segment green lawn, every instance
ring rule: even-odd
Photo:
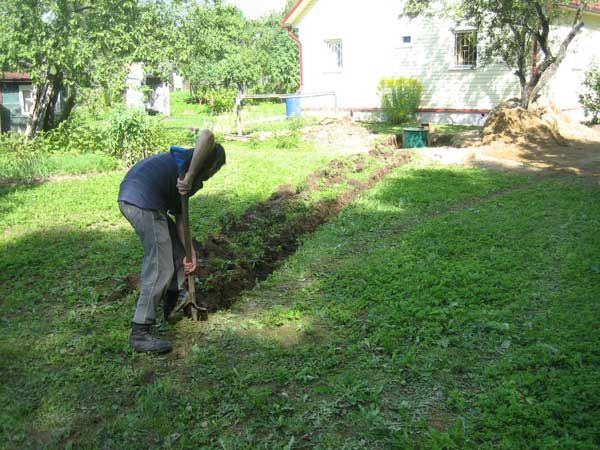
[[[0,413],[0,443],[7,449],[288,448],[358,449],[395,448],[598,448],[600,444],[600,349],[600,265],[600,194],[593,183],[572,177],[522,175],[475,169],[428,167],[417,163],[398,169],[309,238],[282,268],[247,294],[230,310],[211,315],[209,322],[197,323],[185,320],[163,330],[174,342],[177,350],[166,358],[135,354],[127,346],[128,327],[136,295],[114,302],[100,302],[102,288],[136,271],[142,254],[137,240],[116,209],[115,199],[122,173],[0,190]],[[230,148],[227,166],[192,203],[194,231],[199,238],[215,230],[223,214],[237,214],[266,197],[281,183],[301,184],[306,174],[332,157],[306,147],[290,152],[248,145]]]

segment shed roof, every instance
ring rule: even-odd
[[[0,82],[31,82],[31,77],[29,73],[21,72],[0,72]]]

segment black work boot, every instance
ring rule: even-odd
[[[131,325],[131,334],[129,340],[129,342],[132,348],[139,352],[164,353],[171,351],[172,347],[170,343],[155,337],[151,333],[152,324],[139,324],[132,322]]]

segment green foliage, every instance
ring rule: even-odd
[[[64,0],[33,1],[8,0],[0,2],[0,19],[3,24],[3,32],[0,36],[0,69],[28,71],[36,85],[45,94],[34,97],[34,101],[40,101],[42,105],[48,100],[51,106],[59,91],[67,92],[67,104],[73,105],[80,91],[84,97],[89,97],[89,92],[100,92],[107,106],[114,104],[116,98],[121,99],[129,62],[144,62],[148,71],[165,78],[174,67],[176,34],[177,3],[160,0]],[[30,120],[35,126],[27,130],[33,137],[39,129],[47,131],[57,125],[49,123],[48,117],[58,117],[57,123],[70,113],[72,107],[64,108],[58,116],[44,107],[39,109],[34,107]],[[52,86],[52,90],[41,89]]]
[[[184,18],[179,34],[181,41],[179,63],[182,73],[190,82],[195,95],[202,97],[216,89],[250,92],[290,92],[297,89],[299,77],[299,57],[296,45],[279,25],[281,14],[275,14],[260,20],[246,20],[236,7],[218,2],[192,3],[182,12]],[[224,102],[229,108],[230,101]],[[215,95],[207,97],[210,101]]]
[[[237,93],[235,89],[220,87],[213,87],[203,86],[197,90],[196,95],[197,101],[198,103],[207,105],[210,111],[217,114],[224,112],[232,111],[234,106]]]
[[[254,89],[258,93],[289,93],[296,92],[299,87],[300,75],[298,46],[285,30],[281,28],[280,23],[283,17],[281,13],[274,13],[269,16],[255,22],[258,34],[255,44],[257,56],[261,62],[261,77]]]
[[[66,131],[67,126],[62,126],[48,133],[38,135],[34,140],[28,140],[20,133],[5,133],[0,135],[0,182],[21,182],[56,175],[81,174],[95,172],[104,172],[117,169],[121,166],[118,160],[104,153],[102,136],[86,127],[70,129]]]
[[[585,74],[585,78],[583,84],[585,90],[584,94],[580,95],[580,102],[584,107],[586,116],[591,116],[591,121],[596,124],[600,119],[600,65],[596,64],[589,68],[589,69]]]
[[[168,144],[159,118],[148,115],[145,111],[136,109],[117,110],[109,121],[106,132],[106,149],[108,154],[122,160],[125,165],[132,165],[136,162],[155,153],[166,150]]]
[[[416,111],[420,104],[423,88],[422,84],[416,79],[402,77],[393,79],[382,79],[378,86],[378,91],[381,97],[381,105],[386,120],[391,123],[396,124],[407,122],[414,119]]]

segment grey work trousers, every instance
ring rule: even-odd
[[[156,309],[161,299],[168,289],[175,290],[182,289],[185,278],[183,263],[185,252],[177,234],[175,223],[166,214],[159,211],[140,208],[125,202],[119,201],[119,207],[122,213],[132,226],[140,238],[144,252],[141,275],[141,287],[133,322],[140,324],[148,324],[154,322],[156,315]]]

